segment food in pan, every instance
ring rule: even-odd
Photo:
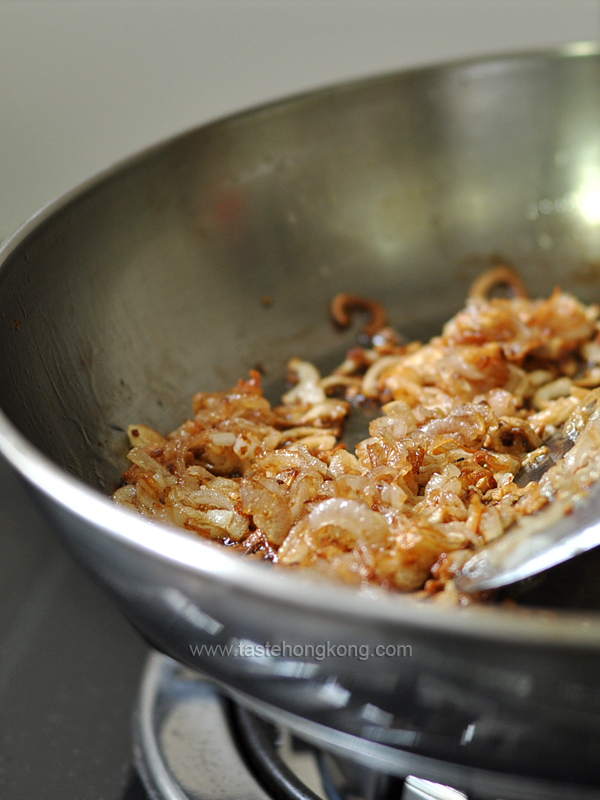
[[[598,448],[585,444],[600,381],[600,331],[598,306],[587,306],[557,288],[548,299],[529,299],[519,278],[509,267],[496,267],[474,283],[464,308],[429,343],[402,342],[388,326],[382,306],[351,295],[337,296],[331,310],[335,323],[346,326],[356,308],[370,312],[370,346],[352,349],[339,367],[323,378],[311,363],[293,358],[288,367],[293,385],[275,408],[263,396],[257,371],[228,391],[195,394],[192,417],[167,437],[143,424],[129,426],[131,467],[123,474],[123,483],[113,499],[153,520],[174,524],[239,551],[291,568],[307,567],[354,584],[372,583],[403,592],[418,592],[438,602],[461,601],[452,579],[475,550],[501,536],[510,526],[549,505],[555,497],[582,494],[599,475]],[[369,434],[351,453],[342,442],[345,421],[365,406],[378,406],[379,414],[369,423]],[[566,470],[552,447],[560,433],[577,442]],[[494,296],[499,285],[508,289],[504,296]]]

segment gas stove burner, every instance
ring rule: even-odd
[[[134,723],[134,752],[137,769],[152,800],[280,800],[347,800],[351,797],[372,800],[393,797],[397,800],[464,800],[466,795],[443,786],[414,778],[403,781],[319,751],[224,698],[211,681],[165,657],[156,653],[150,657],[144,675]]]
[[[489,790],[467,793],[413,776],[389,775],[366,766],[346,756],[320,750],[291,735],[286,729],[265,721],[224,697],[213,682],[163,655],[155,653],[149,658],[144,674],[134,722],[134,754],[137,768],[151,800],[322,800],[446,800],[600,800],[600,790],[591,789],[490,774]],[[505,781],[502,795],[497,792],[498,783]],[[478,786],[483,783],[479,774]]]

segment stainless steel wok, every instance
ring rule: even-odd
[[[523,590],[521,611],[503,607],[444,609],[417,604],[404,596],[365,592],[247,561],[180,531],[155,526],[116,507],[107,497],[126,466],[126,424],[140,421],[168,431],[188,414],[192,392],[228,388],[260,361],[269,397],[278,397],[287,358],[297,354],[329,369],[355,341],[356,331],[334,331],[325,312],[331,297],[342,290],[383,300],[398,328],[409,337],[428,337],[460,306],[471,279],[499,258],[518,266],[532,292],[549,293],[557,282],[586,301],[600,299],[600,55],[596,48],[584,45],[553,52],[493,58],[390,75],[293,98],[186,133],[111,169],[39,213],[2,248],[0,278],[0,450],[27,481],[71,551],[98,578],[146,640],[177,660],[211,675],[242,701],[316,741],[398,774],[412,772],[477,788],[483,770],[492,772],[506,799],[539,778],[583,786],[600,785],[600,591],[597,587],[598,557],[594,552]],[[245,654],[201,653],[202,646],[240,644]],[[260,652],[265,643],[282,646],[281,654]],[[566,786],[556,796],[572,797]]]

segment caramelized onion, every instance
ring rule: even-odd
[[[431,602],[459,602],[452,577],[469,553],[527,519],[537,526],[552,515],[565,513],[600,477],[600,331],[597,306],[586,306],[559,289],[543,300],[529,300],[519,278],[507,266],[493,270],[475,283],[466,306],[430,342],[402,344],[388,329],[372,339],[370,348],[353,348],[332,375],[322,378],[314,364],[297,358],[288,363],[295,384],[276,409],[263,397],[258,372],[226,392],[196,394],[193,402],[194,416],[166,437],[146,425],[129,426],[131,465],[113,499],[148,518],[185,528],[205,538],[290,566],[308,568],[353,584],[372,583],[400,591],[420,590]],[[384,316],[378,304],[350,295],[339,295],[331,309],[337,324],[349,325],[353,310],[364,310],[372,315],[367,331],[383,326]],[[352,406],[365,402],[370,432],[350,453],[339,440]],[[522,470],[548,466],[555,436],[571,437],[575,446],[538,480],[521,485]],[[507,284],[514,297],[490,297],[497,284]],[[376,402],[382,412],[373,418]]]

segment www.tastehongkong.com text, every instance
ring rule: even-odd
[[[292,644],[284,641],[273,644],[269,643],[261,644],[239,639],[233,639],[227,644],[215,644],[189,645],[192,656],[203,657],[264,658],[293,658],[311,659],[319,661],[329,658],[355,658],[362,661],[372,658],[401,658],[412,657],[412,646],[401,644],[380,644],[372,647],[367,644],[340,644],[328,642],[313,644]]]

